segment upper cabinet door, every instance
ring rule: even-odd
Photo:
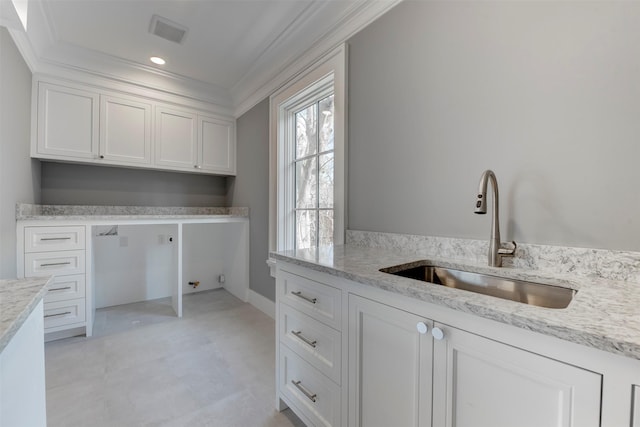
[[[100,158],[124,164],[150,164],[152,159],[151,152],[151,105],[128,99],[102,95],[100,113]]]
[[[156,107],[155,164],[166,166],[173,168],[193,171],[199,169],[198,159],[197,114],[189,112],[175,110],[163,107]]]
[[[38,87],[37,132],[37,141],[35,149],[31,151],[33,157],[53,157],[63,159],[96,159],[98,155],[99,103],[99,95],[93,92],[41,82]]]
[[[233,122],[203,116],[199,116],[198,120],[199,126],[199,166],[203,170],[231,175],[235,175],[236,171],[235,146],[235,127]]]

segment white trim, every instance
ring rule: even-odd
[[[260,294],[250,289],[248,291],[248,303],[273,319],[275,319],[275,302],[274,302]]]
[[[318,60],[303,73],[298,76],[270,97],[269,188],[269,251],[289,249],[282,244],[288,240],[282,233],[286,230],[279,230],[278,225],[282,220],[281,216],[286,215],[289,211],[279,200],[278,194],[283,184],[277,180],[283,175],[280,170],[284,162],[278,148],[279,132],[283,132],[278,122],[280,109],[287,104],[291,98],[302,92],[308,87],[328,76],[333,74],[334,98],[334,209],[334,244],[342,244],[347,226],[347,196],[346,192],[347,136],[347,45],[341,45]]]
[[[41,2],[31,2],[38,6],[33,9],[35,16],[29,18],[30,22],[41,27],[27,32],[10,28],[9,32],[25,61],[33,74],[40,73],[67,79],[112,81],[116,84],[138,86],[141,90],[162,92],[217,106],[227,114],[239,117],[306,69],[320,57],[338,46],[403,0],[372,1],[368,0],[357,0],[346,12],[342,21],[325,31],[309,48],[283,59],[280,66],[268,64],[268,59],[278,51],[278,44],[290,40],[296,27],[303,25],[310,16],[321,11],[322,1],[309,7],[291,27],[287,29],[265,49],[249,71],[229,90],[198,80],[189,78],[93,51],[58,43],[56,32],[49,18],[48,6]]]
[[[295,78],[314,63],[319,58],[343,44],[351,37],[401,2],[403,0],[391,0],[387,1],[365,1],[338,25],[328,31],[312,46],[303,53],[285,65],[276,73],[272,75],[257,74],[253,76],[247,75],[231,89],[232,103],[235,107],[234,113],[235,117],[239,117],[263,100],[275,92],[289,81]]]

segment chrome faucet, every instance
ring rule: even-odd
[[[476,214],[486,214],[487,210],[486,201],[487,185],[490,180],[493,190],[493,211],[491,227],[491,235],[489,244],[488,261],[489,266],[502,267],[502,257],[513,257],[517,246],[514,240],[512,241],[513,249],[507,249],[501,248],[499,224],[499,199],[497,179],[492,170],[486,170],[482,175],[480,179],[478,192],[475,211]]]

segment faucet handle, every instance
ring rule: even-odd
[[[517,245],[515,241],[512,241],[513,248],[512,249],[500,248],[498,250],[498,255],[502,257],[513,257],[517,248]]]

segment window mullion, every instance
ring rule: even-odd
[[[320,146],[319,144],[320,140],[320,101],[316,101],[316,106],[316,162],[316,172],[317,176],[316,181],[316,199],[315,214],[317,227],[316,234],[316,239],[315,246],[319,248],[320,236],[320,220],[319,216],[320,198],[320,155],[319,156]]]

